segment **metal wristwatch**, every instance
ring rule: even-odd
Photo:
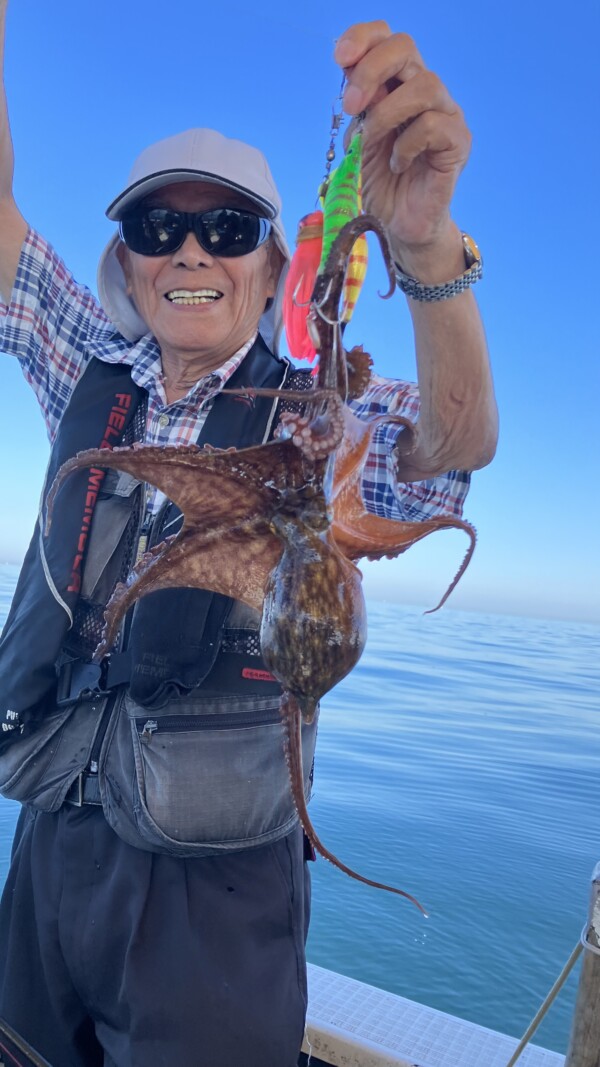
[[[408,296],[415,300],[420,301],[430,302],[448,299],[462,292],[481,278],[483,271],[483,262],[478,246],[470,236],[463,232],[462,238],[466,270],[456,278],[443,284],[429,285],[421,282],[402,271],[396,263],[396,279],[398,287]]]

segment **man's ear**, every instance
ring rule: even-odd
[[[268,268],[269,272],[268,287],[268,296],[271,300],[276,292],[280,276],[286,261],[284,255],[276,244],[272,239],[269,243],[269,251]]]

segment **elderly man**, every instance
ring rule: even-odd
[[[128,616],[113,654],[100,673],[91,662],[107,599],[143,549],[176,529],[181,516],[157,491],[122,475],[91,470],[62,491],[51,536],[34,535],[0,646],[0,789],[24,802],[0,916],[0,1014],[57,1066],[292,1067],[298,1058],[306,1011],[305,940],[310,902],[303,839],[289,798],[277,714],[279,689],[261,668],[255,614],[237,602],[195,590],[166,590],[148,597]],[[102,256],[99,274],[100,305],[69,273],[52,248],[26,224],[12,197],[13,154],[4,102],[0,106],[0,290],[6,302],[0,348],[18,357],[46,417],[52,448],[45,493],[62,461],[83,447],[134,443],[241,446],[269,439],[277,419],[277,402],[260,397],[251,408],[222,392],[224,386],[297,387],[298,373],[277,355],[282,269],[289,256],[280,216],[280,199],[264,159],[256,149],[208,130],[187,131],[154,145],[140,156],[125,188],[107,210],[121,228]],[[404,456],[397,424],[385,427],[368,467],[368,506],[397,519],[459,513],[471,470],[488,463],[495,447],[496,417],[484,338],[470,285],[481,274],[477,250],[449,218],[450,198],[470,145],[462,114],[437,78],[426,70],[413,42],[378,22],[350,28],[336,44],[336,59],[349,75],[344,104],[350,116],[365,110],[363,184],[366,207],[386,225],[414,322],[419,386],[378,380],[355,408],[420,416],[418,450]],[[310,769],[315,727],[306,727],[303,744]],[[155,731],[168,730],[169,744],[153,745]],[[7,0],[0,0],[2,32]]]

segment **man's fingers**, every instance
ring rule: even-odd
[[[355,114],[368,107],[376,96],[383,89],[388,89],[408,80],[426,69],[412,38],[405,34],[390,34],[374,45],[354,64],[347,71],[348,84],[344,96],[344,107],[348,113]]]
[[[386,136],[393,130],[411,122],[421,114],[427,112],[438,112],[448,115],[460,114],[460,110],[437,75],[430,71],[423,70],[391,92],[387,93],[374,101],[368,110],[365,122],[365,141],[374,142]]]
[[[334,51],[334,59],[341,67],[352,67],[360,60],[367,51],[391,35],[390,26],[384,21],[371,21],[373,22],[355,24],[342,34],[336,43]]]
[[[394,143],[390,160],[390,169],[398,175],[404,173],[419,156],[428,153],[430,166],[442,173],[449,173],[458,169],[462,169],[468,157],[471,139],[458,108],[456,115],[449,116],[439,112],[429,111],[422,114],[401,131]]]

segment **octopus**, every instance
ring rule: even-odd
[[[72,472],[91,466],[111,467],[157,486],[184,514],[182,529],[142,557],[126,584],[118,584],[106,609],[104,635],[94,657],[99,660],[109,653],[126,612],[141,596],[174,586],[207,589],[240,600],[261,612],[260,642],[263,661],[282,686],[281,708],[291,792],[300,822],[314,849],[346,874],[362,883],[406,897],[424,912],[418,901],[406,891],[367,878],[344,864],[319,840],[308,813],[303,784],[301,725],[312,721],[321,698],[352,670],[360,658],[366,641],[366,612],[357,560],[393,558],[432,532],[445,528],[459,528],[469,534],[470,544],[459,571],[437,607],[442,605],[466,569],[476,543],[471,525],[450,516],[411,523],[386,519],[366,512],[361,493],[361,475],[375,430],[390,415],[360,421],[345,402],[363,393],[370,378],[371,357],[358,346],[348,353],[343,349],[339,308],[347,262],[357,236],[371,230],[377,235],[389,275],[389,298],[396,283],[386,234],[375,217],[363,215],[348,222],[334,240],[325,270],[317,279],[310,306],[310,325],[320,357],[315,386],[310,393],[286,390],[282,397],[303,402],[302,414],[287,411],[281,417],[275,440],[245,449],[219,451],[211,448],[136,446],[111,450],[89,449],[64,463],[48,497],[48,530],[57,490]],[[398,416],[409,451],[417,445],[417,426]],[[243,390],[247,394],[279,395],[276,390]]]

